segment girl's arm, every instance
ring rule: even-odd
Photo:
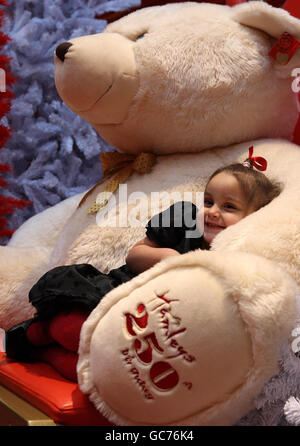
[[[159,245],[149,238],[146,237],[137,243],[130,249],[126,258],[126,263],[130,270],[138,274],[150,268],[157,263],[163,259],[169,256],[180,255],[180,253],[175,250],[171,248],[163,248],[159,247]]]

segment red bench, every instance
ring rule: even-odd
[[[108,426],[111,424],[96,409],[86,396],[81,392],[76,383],[67,380],[62,377],[48,364],[40,363],[24,363],[16,362],[6,357],[5,353],[0,352],[0,425],[4,426],[10,424],[37,425],[54,424],[73,426]]]

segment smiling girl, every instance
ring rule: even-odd
[[[266,160],[260,157],[252,158],[253,148],[249,148],[249,157],[243,164],[232,164],[217,170],[212,174],[207,183],[204,195],[204,232],[203,236],[206,242],[210,244],[216,235],[224,229],[236,223],[248,215],[258,210],[272,201],[275,197],[279,195],[281,190],[279,183],[270,181],[266,176],[259,171],[253,169],[253,165],[260,170],[266,170],[267,164]]]
[[[280,194],[281,188],[279,184],[271,181],[262,173],[267,167],[267,161],[261,157],[252,157],[254,147],[250,147],[248,159],[242,163],[233,164],[217,169],[209,178],[204,191],[204,228],[202,236],[190,239],[186,238],[186,231],[194,228],[188,223],[195,220],[197,212],[196,206],[189,202],[179,202],[160,214],[152,218],[147,226],[146,237],[135,245],[129,252],[126,259],[127,266],[136,273],[140,273],[149,268],[165,257],[181,254],[196,249],[210,249],[211,242],[220,232],[271,202],[274,198]],[[170,216],[170,226],[165,228],[162,223],[167,212]],[[203,218],[203,213],[199,212],[198,218]]]

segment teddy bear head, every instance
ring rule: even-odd
[[[74,112],[87,120],[107,142],[121,152],[136,153],[143,151],[165,154],[179,152],[196,152],[215,147],[225,147],[232,144],[262,137],[279,137],[291,139],[298,115],[297,96],[292,88],[292,71],[300,62],[300,50],[295,52],[290,60],[272,58],[268,53],[285,31],[295,39],[300,39],[300,21],[285,11],[256,0],[232,7],[217,4],[188,2],[146,8],[132,13],[108,25],[103,33],[74,38],[57,46],[55,58],[55,79],[58,92],[63,100]]]

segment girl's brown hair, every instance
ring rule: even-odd
[[[220,173],[227,173],[233,175],[237,180],[247,200],[247,207],[253,206],[255,211],[268,204],[281,193],[282,187],[277,181],[272,181],[259,171],[247,167],[242,164],[236,163],[217,169],[210,177],[207,183],[208,184],[214,176]]]

